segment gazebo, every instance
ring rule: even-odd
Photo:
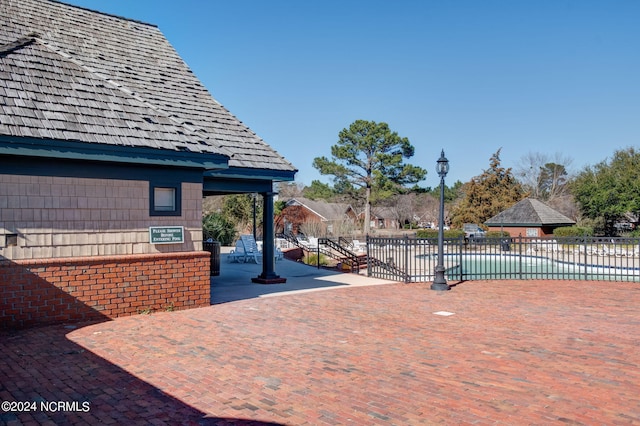
[[[489,231],[506,231],[512,236],[541,237],[552,235],[555,228],[565,226],[571,226],[577,223],[574,221],[540,201],[532,198],[527,198],[518,202],[511,207],[499,213],[485,222],[484,224],[489,227]]]

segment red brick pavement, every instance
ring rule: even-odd
[[[450,292],[432,292],[427,284],[399,284],[349,288],[240,301],[185,311],[135,316],[72,329],[55,326],[1,335],[0,401],[89,401],[88,412],[46,411],[0,414],[6,424],[276,424],[299,425],[528,424],[640,425],[640,315],[638,308],[639,284],[623,283],[547,281],[479,281],[459,284]],[[453,312],[451,316],[434,315],[439,311]]]

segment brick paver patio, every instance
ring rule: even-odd
[[[432,292],[427,284],[397,284],[335,289],[318,292],[245,300],[185,311],[141,315],[75,328],[56,326],[1,334],[0,401],[34,403],[61,401],[69,406],[37,406],[35,411],[0,412],[0,420],[7,424],[211,424],[360,425],[385,424],[619,425],[640,424],[640,285],[628,283],[533,281],[482,281],[461,283],[449,292]]]

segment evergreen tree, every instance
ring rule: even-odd
[[[318,180],[313,180],[310,186],[304,188],[302,191],[303,196],[312,200],[320,200],[331,201],[335,195],[335,191],[331,187],[330,185],[323,183]]]
[[[452,226],[459,228],[465,223],[471,223],[482,224],[487,220],[526,197],[527,193],[513,175],[511,168],[505,168],[501,166],[500,156],[501,148],[491,156],[489,167],[481,174],[462,186],[463,196],[459,203],[453,208],[450,215]]]
[[[378,123],[371,121],[358,120],[340,132],[338,143],[331,147],[332,160],[320,156],[314,159],[313,166],[324,175],[334,175],[335,188],[341,188],[341,192],[352,191],[356,195],[362,190],[364,194],[365,213],[364,232],[368,234],[370,225],[371,203],[373,199],[386,197],[401,192],[404,185],[418,182],[425,177],[426,171],[419,167],[403,163],[403,159],[412,157],[414,153],[414,148],[406,137],[400,137],[397,133],[390,130],[387,123]]]

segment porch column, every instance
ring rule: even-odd
[[[285,283],[287,278],[282,278],[275,273],[275,251],[274,247],[275,241],[274,216],[274,192],[264,192],[263,197],[263,272],[257,277],[251,279],[253,283],[268,284]]]

